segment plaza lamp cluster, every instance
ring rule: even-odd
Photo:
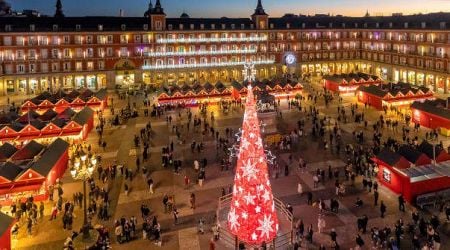
[[[159,39],[155,42],[160,43],[194,43],[215,42],[254,42],[267,41],[267,36],[261,36],[257,37],[240,37],[220,38],[175,38]]]
[[[239,61],[231,62],[207,63],[179,64],[170,64],[150,65],[146,65],[142,66],[143,71],[144,70],[154,70],[171,69],[175,69],[196,68],[217,67],[238,66],[244,65],[247,63],[244,61]],[[274,60],[260,60],[252,62],[256,65],[274,64]]]
[[[72,165],[70,171],[72,177],[76,180],[81,180],[83,183],[83,202],[84,216],[82,232],[83,232],[83,238],[86,239],[90,238],[89,230],[91,226],[88,222],[87,215],[87,199],[86,184],[87,180],[91,177],[97,164],[97,159],[95,155],[87,154],[82,151],[76,153],[71,159],[71,163]]]

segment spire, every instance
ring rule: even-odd
[[[148,8],[144,14],[144,17],[149,17],[152,12],[153,8],[153,5],[151,0],[149,2]]]
[[[368,9],[366,11],[365,17],[370,17],[370,15]]]
[[[161,14],[165,15],[164,10],[161,5],[160,0],[156,0],[155,7],[154,7],[152,15],[153,14]]]
[[[56,5],[55,4],[56,9],[54,17],[64,17],[64,14],[63,13],[61,0],[57,0]]]
[[[260,0],[258,0],[257,6],[253,15],[268,15],[265,12],[265,11],[262,5],[262,1]]]

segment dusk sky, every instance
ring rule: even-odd
[[[305,14],[325,13],[349,15],[352,16],[362,16],[368,10],[373,15],[377,14],[390,15],[394,12],[401,12],[405,14],[436,12],[441,11],[450,12],[450,0],[315,0],[311,1],[303,0],[263,0],[263,5],[269,15],[274,17],[283,15],[284,13]],[[184,10],[192,17],[248,17],[253,11],[256,5],[257,0],[160,0],[168,17],[178,17]],[[113,16],[118,15],[119,9],[123,9],[126,16],[142,16],[148,5],[149,0],[62,0],[64,13],[68,16],[103,15]],[[44,14],[53,15],[56,0],[6,0],[11,4],[13,9],[19,11],[26,9],[35,9]],[[152,0],[153,4],[157,0]]]

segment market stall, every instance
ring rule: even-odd
[[[405,83],[398,83],[396,84],[390,83],[388,84],[384,84],[365,86],[360,86],[357,91],[357,97],[359,102],[369,105],[379,110],[383,110],[383,108],[392,107],[409,107],[413,102],[418,101],[422,101],[434,98],[434,93],[429,89],[425,87],[421,87],[412,85]]]
[[[359,86],[363,86],[376,85],[383,83],[383,80],[377,76],[363,73],[354,73],[350,74],[341,74],[327,75],[323,77],[323,82],[324,88],[330,91],[334,92],[343,93],[343,94],[348,93],[353,93],[357,90]]]
[[[411,105],[412,117],[413,122],[420,124],[422,126],[427,127],[433,129],[440,129],[443,135],[449,136],[450,124],[450,110],[448,105],[449,101],[441,99],[437,99],[435,100],[429,100],[421,102],[417,101]]]

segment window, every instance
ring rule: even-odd
[[[108,35],[107,38],[107,42],[108,44],[112,44],[113,42],[113,36],[112,35]]]
[[[100,24],[98,26],[98,31],[103,31],[103,26],[104,25]]]
[[[204,28],[204,24],[200,24],[200,29],[203,30]]]
[[[183,24],[179,24],[179,30],[183,30],[184,26]]]
[[[99,70],[103,70],[105,67],[105,62],[103,61],[98,61],[98,68]]]
[[[36,71],[36,64],[32,63],[33,64],[29,64],[29,72],[33,73],[34,72]]]
[[[64,62],[63,65],[63,71],[69,71],[71,69],[71,65],[70,62]]]
[[[245,29],[245,24],[241,24],[241,29]]]
[[[77,24],[75,27],[76,32],[77,31],[80,31],[81,29],[81,25]]]
[[[226,29],[226,24],[222,24],[221,28],[222,26],[222,29]]]
[[[70,36],[67,36],[67,35],[63,37],[63,43],[66,44],[70,44]]]
[[[124,31],[126,30],[126,25],[124,24],[121,25],[121,30]]]
[[[172,30],[173,29],[173,25],[172,24],[168,24],[168,30]]]
[[[75,70],[80,71],[83,69],[82,64],[82,62],[76,62],[75,65]]]
[[[215,24],[211,24],[211,29],[215,29],[215,27],[216,29]]]
[[[30,31],[33,32],[35,31],[35,25],[34,24],[30,24],[29,28],[30,26]]]
[[[147,31],[148,29],[148,24],[143,24],[143,30]]]
[[[58,31],[58,25],[56,24],[53,25],[53,30],[54,32]]]
[[[114,53],[113,50],[113,48],[109,47],[106,49],[106,53],[108,57],[112,57]]]
[[[41,63],[40,69],[41,67],[41,72],[48,72],[48,63]]]
[[[16,67],[17,73],[25,73],[25,65],[24,64],[21,64],[17,65],[17,69]]]
[[[135,35],[134,38],[134,42],[137,43],[141,43],[141,36],[139,35]]]
[[[40,57],[43,59],[47,59],[48,55],[48,50],[46,49],[41,49],[40,52]]]
[[[274,28],[274,24],[272,23],[270,23],[270,29],[273,29]]]
[[[25,45],[24,44],[24,37],[20,36],[16,37],[16,45],[21,46]]]
[[[6,46],[8,46],[12,45],[12,37],[8,36],[4,36],[6,37],[3,37],[3,44]]]
[[[94,63],[92,61],[88,61],[87,64],[87,70],[93,70],[94,68]]]
[[[128,36],[126,35],[120,35],[120,43],[128,43]]]
[[[235,24],[231,24],[231,29],[235,29]]]
[[[156,30],[162,30],[162,22],[160,21],[156,21],[155,26]]]
[[[59,63],[55,62],[53,63],[52,64],[52,72],[56,72],[59,71]]]
[[[93,36],[92,35],[88,35],[87,37],[86,35],[86,43],[88,44],[92,44],[93,42]]]
[[[12,31],[12,26],[10,25],[5,25],[5,31],[8,32]]]
[[[190,29],[193,30],[194,30],[195,27],[194,24],[190,24]]]

